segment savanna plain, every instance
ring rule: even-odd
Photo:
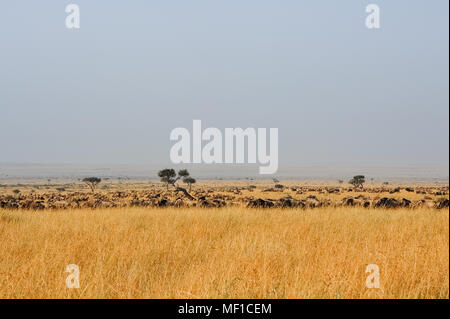
[[[158,183],[104,181],[94,192],[79,182],[55,183],[48,182],[8,183],[0,185],[0,298],[440,298],[449,299],[449,226],[448,185],[415,184],[404,185],[367,184],[358,190],[346,184],[318,182],[281,182],[277,184],[252,181],[210,181],[195,183],[188,192]],[[66,286],[68,264],[78,265],[80,272],[80,288],[70,289]],[[379,269],[379,288],[368,288],[366,281],[369,274],[366,266],[375,264]]]

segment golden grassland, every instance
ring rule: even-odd
[[[37,212],[0,210],[0,298],[449,298],[449,211],[426,208],[394,210],[336,207],[299,210],[295,209],[249,209],[238,207],[220,208],[141,208],[87,209]],[[80,269],[80,289],[67,289],[65,268],[69,264],[77,264]],[[380,289],[366,288],[367,264],[378,264],[380,271]]]

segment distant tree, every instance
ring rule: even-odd
[[[178,177],[174,169],[164,169],[160,171],[159,170],[158,175],[163,183],[164,182],[166,184],[167,190],[169,187],[169,185],[173,185],[175,188],[176,192],[180,191],[184,193],[186,197],[187,197],[192,200],[195,199],[188,192],[187,190],[183,188],[178,186],[175,184],[178,180],[182,179],[184,183],[190,184],[189,185],[189,192],[191,189],[191,185],[196,182],[196,180],[190,176],[189,172],[185,169],[179,170],[178,173]]]
[[[345,182],[341,179],[339,179],[338,182],[340,184],[344,183]]]
[[[277,178],[273,178],[273,182],[276,184],[280,182],[279,181]]]
[[[96,177],[87,177],[82,180],[94,193],[95,189],[97,186],[101,181],[101,179]]]
[[[16,189],[15,188],[12,192],[17,195],[18,194],[20,193],[20,190]]]
[[[186,176],[183,180],[183,182],[189,185],[189,193],[191,190],[192,184],[196,183],[196,180],[193,178],[189,176],[187,178]]]
[[[189,170],[183,169],[181,170],[179,170],[178,173],[179,178],[185,178],[189,176],[190,175],[188,171]]]
[[[175,185],[173,184],[177,181],[176,174],[176,173],[174,169],[163,169],[158,172],[158,176],[160,177],[161,182],[165,183],[168,190],[169,186],[170,185]]]
[[[348,182],[356,188],[362,188],[364,183],[365,183],[365,176],[363,175],[357,175],[355,176]]]

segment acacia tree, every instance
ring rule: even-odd
[[[174,169],[163,169],[158,172],[158,176],[160,177],[161,182],[165,183],[166,185],[167,191],[170,185],[175,185],[173,184],[177,181],[176,174],[176,173]]]
[[[84,182],[90,188],[93,193],[94,191],[97,186],[101,181],[101,179],[96,177],[88,177],[86,178],[85,178],[81,181]]]
[[[184,193],[186,197],[187,197],[192,200],[195,199],[188,192],[187,190],[181,187],[175,185],[176,182],[180,179],[181,179],[191,187],[191,184],[196,182],[190,175],[188,171],[185,169],[178,171],[178,177],[174,169],[164,169],[160,171],[159,170],[158,175],[163,183],[164,182],[166,184],[167,190],[169,187],[169,185],[173,185],[175,187],[175,191],[180,191]]]
[[[186,176],[183,180],[183,182],[189,185],[189,193],[191,190],[192,184],[196,183],[196,180],[193,178],[189,176],[187,178]]]
[[[191,174],[185,169],[178,171],[178,179],[182,179],[184,183],[188,184],[189,186],[189,191],[191,191],[191,185],[197,181],[189,175]]]
[[[363,184],[365,183],[365,176],[363,175],[357,175],[355,176],[348,182],[356,188],[363,188]]]
[[[180,170],[178,172],[178,179],[182,179],[186,178],[190,176],[190,172],[189,174],[188,170],[184,169]]]

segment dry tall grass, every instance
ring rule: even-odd
[[[322,208],[311,210],[264,210],[237,208],[215,209],[127,209],[26,212],[16,211],[0,211],[0,298],[449,298],[449,212],[424,209],[387,211],[358,208]],[[365,284],[367,275],[365,269],[368,264],[377,264],[380,269],[381,289],[368,289]],[[81,272],[79,289],[67,289],[65,267],[69,264],[78,264]]]

